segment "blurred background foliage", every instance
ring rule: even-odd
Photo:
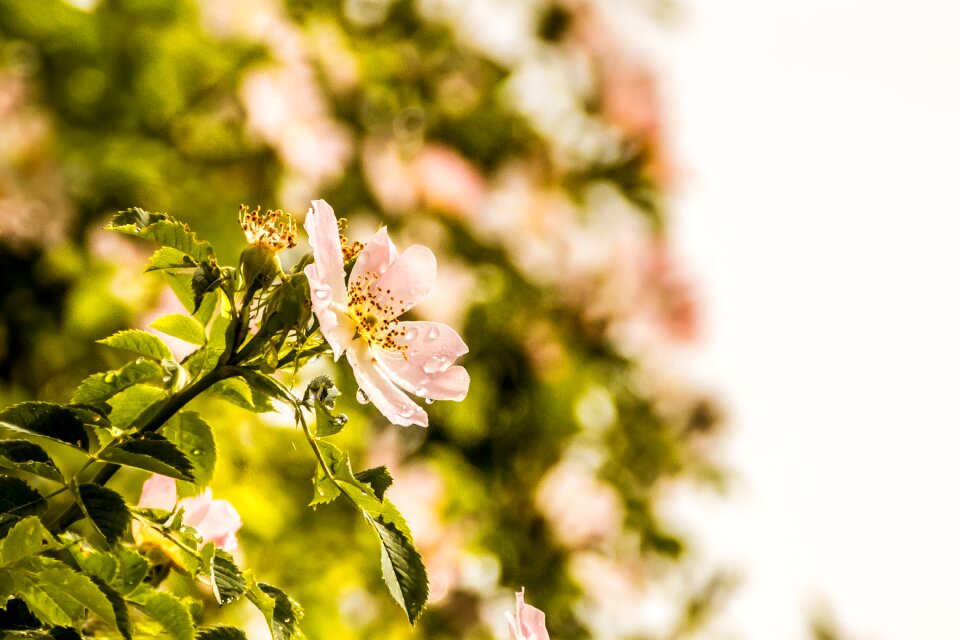
[[[33,398],[64,401],[82,377],[120,363],[93,340],[170,312],[179,304],[158,275],[141,273],[149,248],[100,231],[109,213],[132,206],[173,213],[214,244],[220,256],[237,255],[244,241],[235,217],[240,203],[289,210],[302,219],[311,198],[324,197],[350,224],[348,235],[357,240],[387,223],[400,246],[423,243],[439,254],[438,286],[416,313],[455,326],[470,346],[471,391],[464,403],[434,403],[428,430],[394,427],[352,397],[356,386],[349,371],[317,365],[337,378],[350,421],[339,443],[370,464],[388,464],[397,481],[387,494],[406,514],[428,566],[432,604],[413,632],[381,583],[376,539],[352,510],[338,503],[310,511],[312,459],[283,413],[259,418],[218,402],[206,408],[221,445],[214,494],[232,501],[244,517],[240,559],[262,579],[281,585],[306,607],[305,630],[310,638],[504,638],[513,591],[525,586],[528,601],[546,611],[552,638],[683,638],[701,635],[732,580],[690,560],[682,533],[670,529],[658,511],[678,481],[722,486],[722,474],[708,454],[720,415],[712,400],[691,387],[677,364],[698,330],[696,296],[671,251],[665,198],[673,178],[654,72],[642,46],[672,9],[665,2],[583,0],[0,0],[0,405]],[[264,633],[252,612],[228,606],[221,618],[250,621],[251,637]],[[135,500],[142,477],[118,477],[118,487]]]

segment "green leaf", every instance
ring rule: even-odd
[[[97,455],[100,459],[126,466],[133,467],[190,482],[195,480],[192,463],[184,453],[173,443],[159,433],[145,433],[134,439],[127,440],[106,448]]]
[[[97,341],[97,342],[114,348],[128,350],[159,361],[173,358],[168,346],[158,336],[142,330],[131,329],[120,331],[106,338]]]
[[[376,531],[381,543],[381,564],[384,580],[392,596],[405,611],[412,625],[424,609],[429,593],[428,579],[422,558],[414,546],[411,532],[405,520],[393,504],[382,497],[383,492],[375,490],[371,476],[385,491],[386,476],[375,468],[366,472],[367,483],[353,475],[348,457],[333,445],[318,439],[317,444],[341,491],[349,497],[363,512],[367,520]]]
[[[191,289],[193,293],[193,306],[191,310],[194,314],[197,312],[206,295],[212,292],[216,291],[223,279],[221,271],[216,263],[215,259],[202,261],[195,269],[191,279]]]
[[[39,402],[24,402],[10,407],[0,412],[0,424],[10,429],[55,440],[86,451],[89,444],[88,436],[81,420],[67,408],[54,404]]]
[[[170,271],[163,272],[164,279],[186,310],[191,311],[194,309],[194,302],[191,282],[193,277],[190,274]]]
[[[368,516],[368,520],[376,530],[381,542],[381,567],[384,580],[391,594],[406,612],[410,623],[414,623],[423,611],[429,594],[429,588],[426,570],[421,557],[408,533],[404,532],[397,523],[388,521],[382,517],[373,518]]]
[[[173,269],[195,268],[197,264],[196,260],[177,249],[170,247],[163,246],[156,251],[148,261],[146,271]]]
[[[204,327],[209,323],[216,309],[219,298],[219,291],[214,291],[205,295],[199,306],[196,310],[193,315]]]
[[[315,472],[313,481],[314,489],[313,498],[308,506],[314,507],[320,505],[329,503],[336,499],[342,492],[335,480],[328,477],[322,466],[318,464]]]
[[[107,583],[111,583],[117,576],[117,561],[113,554],[97,552],[86,552],[79,544],[69,545],[74,559],[83,571],[83,572],[92,577],[96,577],[101,580]]]
[[[206,338],[204,328],[201,323],[192,317],[180,314],[171,314],[162,317],[154,321],[150,326],[164,333],[188,342],[192,344],[201,345],[205,344]]]
[[[53,550],[61,548],[55,537],[44,527],[39,518],[31,516],[19,521],[12,527],[0,545],[0,565],[8,566],[23,558],[49,550]]]
[[[30,473],[58,482],[63,483],[63,476],[51,458],[41,446],[26,440],[12,439],[0,441],[0,467]]]
[[[242,630],[236,627],[221,625],[216,625],[198,630],[195,640],[248,640]]]
[[[4,534],[19,520],[26,517],[43,515],[49,504],[39,493],[20,478],[0,475],[0,535]]]
[[[147,384],[136,384],[118,393],[109,400],[111,408],[110,419],[114,427],[125,429],[135,424],[142,426],[146,421],[156,410],[159,404],[167,399],[167,393],[162,389]]]
[[[138,383],[153,379],[159,379],[163,373],[161,367],[153,361],[146,360],[138,362],[131,362],[116,370],[103,373],[96,373],[85,379],[75,391],[70,401],[76,404],[104,402],[117,393]]]
[[[242,573],[233,560],[232,556],[221,549],[217,549],[214,554],[209,565],[209,571],[214,595],[218,603],[222,605],[241,599],[246,591],[246,584]]]
[[[175,640],[193,640],[195,636],[195,631],[192,619],[186,607],[175,597],[167,593],[141,586],[127,598],[137,606],[137,607],[160,624],[163,629]]]
[[[44,569],[39,575],[39,579],[54,587],[58,587],[68,596],[84,607],[88,609],[115,628],[117,627],[117,620],[113,605],[110,600],[90,578],[63,565],[62,567]]]
[[[124,535],[130,523],[131,515],[125,502],[121,496],[112,490],[92,483],[85,483],[78,486],[78,494],[80,505],[86,515],[111,546]]]
[[[193,494],[211,483],[214,472],[217,458],[217,448],[211,427],[197,412],[189,411],[181,411],[173,416],[165,425],[160,432],[182,452],[192,465],[193,481]],[[192,491],[184,491],[181,485],[181,495],[186,495]]]
[[[137,232],[145,227],[158,221],[172,219],[171,215],[164,213],[160,213],[148,212],[138,207],[134,207],[117,213],[112,217],[110,223],[104,228],[107,230],[117,230],[129,226],[133,227],[133,231]]]
[[[225,380],[210,388],[214,395],[248,411],[259,413],[271,412],[275,410],[269,396],[259,389],[252,389],[245,379],[237,377]]]
[[[393,479],[391,475],[384,465],[373,468],[356,473],[356,479],[370,485],[378,499],[383,500],[386,489],[392,485]]]
[[[90,576],[91,580],[107,598],[112,607],[115,619],[115,626],[125,640],[132,640],[132,626],[126,602],[120,594],[116,591],[105,581],[96,576]]]
[[[155,241],[165,246],[174,248],[200,261],[212,255],[212,248],[208,242],[199,240],[186,224],[177,221],[167,214],[154,214],[139,210],[133,213],[123,212],[123,217],[117,216],[106,229],[120,232],[129,235]]]
[[[299,604],[280,589],[263,582],[256,584],[256,590],[249,590],[255,595],[251,599],[261,610],[266,618],[274,640],[298,640],[305,639],[299,625],[303,612]]]

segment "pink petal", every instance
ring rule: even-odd
[[[524,640],[549,640],[549,635],[546,628],[544,612],[524,602],[524,590],[516,594],[517,601],[516,606],[517,610],[516,615],[517,623],[521,636]]]
[[[184,513],[184,522],[198,531],[204,541],[212,541],[215,545],[228,551],[235,549],[237,542],[235,534],[242,524],[240,516],[236,509],[226,500],[213,500],[209,489],[198,497],[186,499],[181,502]]]
[[[138,505],[144,508],[160,509],[168,511],[171,511],[175,508],[177,500],[176,481],[172,478],[160,475],[153,475],[144,482]]]
[[[397,258],[397,249],[389,237],[386,227],[382,227],[372,238],[366,242],[363,249],[358,256],[351,272],[349,285],[353,286],[367,273],[374,274],[378,277],[384,273],[387,269]]]
[[[426,427],[428,422],[427,413],[399,389],[375,362],[373,353],[362,340],[355,340],[347,350],[347,357],[361,390],[365,393],[375,407],[388,419],[393,423],[402,426],[417,425]]]
[[[430,249],[421,245],[413,245],[404,251],[389,267],[371,288],[377,303],[386,309],[392,309],[392,313],[385,314],[384,320],[393,319],[413,307],[429,293],[435,283],[437,268],[436,258]]]
[[[309,242],[313,250],[315,261],[311,286],[327,285],[334,301],[343,302],[346,298],[345,275],[342,251],[336,217],[332,208],[324,200],[313,200],[311,209],[307,213],[304,225],[307,231]]]
[[[338,360],[356,334],[356,323],[354,319],[344,312],[333,308],[328,308],[321,313],[317,313],[321,332],[333,351],[334,361]]]
[[[454,329],[441,323],[418,321],[405,321],[398,324],[402,336],[397,340],[408,349],[404,352],[377,351],[383,366],[399,386],[419,396],[439,400],[462,400],[466,395],[470,381],[469,374],[461,367],[451,367],[457,358],[468,352],[467,346]]]

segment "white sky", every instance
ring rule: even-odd
[[[946,0],[891,1],[815,0],[787,3],[768,0],[687,0],[689,18],[670,43],[665,71],[674,149],[688,171],[676,203],[677,243],[704,288],[707,334],[697,377],[718,391],[731,412],[726,459],[741,476],[733,500],[696,499],[679,507],[677,516],[697,533],[702,554],[727,565],[743,567],[746,580],[729,607],[723,627],[751,640],[805,639],[809,606],[822,596],[852,638],[915,639],[960,638],[960,518],[957,514],[960,489],[960,337],[960,179],[957,175],[960,138],[960,4]]]

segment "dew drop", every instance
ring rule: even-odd
[[[415,327],[408,327],[405,334],[405,338],[408,342],[412,342],[418,337],[419,333],[419,329]]]
[[[449,361],[447,357],[440,355],[436,355],[431,357],[429,361],[422,366],[424,373],[429,374],[434,374],[443,370]]]
[[[415,394],[421,398],[426,397],[427,391],[426,387],[420,386],[415,389]]]
[[[201,455],[204,452],[200,449],[199,448],[191,450],[192,455],[197,456]]]
[[[431,398],[425,398],[425,404],[430,405],[434,403],[434,400]]]
[[[399,414],[401,418],[408,419],[414,415],[415,411],[412,407],[406,406],[400,410]]]
[[[342,426],[347,423],[349,417],[345,414],[341,413],[333,417],[331,421],[336,426]]]
[[[439,336],[439,329],[435,326],[431,326],[427,334],[427,340],[436,340]]]
[[[367,395],[362,389],[358,389],[356,396],[357,402],[361,404],[366,404],[370,401]]]

